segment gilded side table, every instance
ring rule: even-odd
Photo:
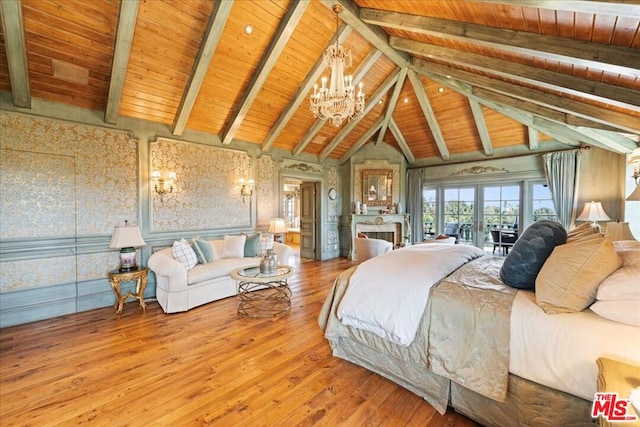
[[[138,300],[141,308],[145,311],[146,305],[144,301],[144,292],[146,288],[148,279],[148,270],[144,266],[135,270],[121,272],[120,270],[113,270],[108,272],[108,277],[111,285],[116,297],[116,303],[114,306],[117,315],[123,311],[124,302],[129,298],[134,298]],[[120,287],[120,282],[128,282],[131,281],[137,281],[135,293],[129,292],[123,296]]]

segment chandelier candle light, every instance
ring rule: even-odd
[[[320,88],[314,84],[314,92],[310,96],[310,108],[314,116],[323,120],[329,119],[334,126],[339,127],[345,119],[353,119],[362,114],[364,107],[364,94],[362,90],[362,82],[359,83],[358,93],[356,94],[351,75],[344,75],[345,69],[352,66],[351,51],[343,47],[338,41],[338,15],[342,10],[342,6],[335,4],[332,9],[336,14],[336,38],[335,45],[331,45],[324,54],[324,64],[331,69],[329,87],[327,87],[327,77],[322,77]]]

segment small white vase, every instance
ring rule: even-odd
[[[396,205],[396,214],[402,214],[402,207],[400,202],[399,201]]]

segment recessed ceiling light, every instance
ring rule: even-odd
[[[438,92],[440,93],[444,93],[445,90],[444,87],[438,87]]]
[[[246,26],[245,24],[244,30],[245,34],[250,35],[253,33],[253,28],[251,24],[247,24]]]
[[[403,102],[404,100],[404,103],[408,103],[409,102],[408,98],[404,98]]]
[[[383,100],[379,100],[378,103],[378,104],[382,105],[383,104]]]

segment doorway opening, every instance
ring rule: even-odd
[[[282,196],[280,210],[287,226],[287,231],[284,237],[284,243],[293,248],[296,258],[300,261],[319,259],[320,254],[317,248],[320,241],[319,236],[320,200],[318,200],[320,182],[310,181],[297,177],[282,177]]]

